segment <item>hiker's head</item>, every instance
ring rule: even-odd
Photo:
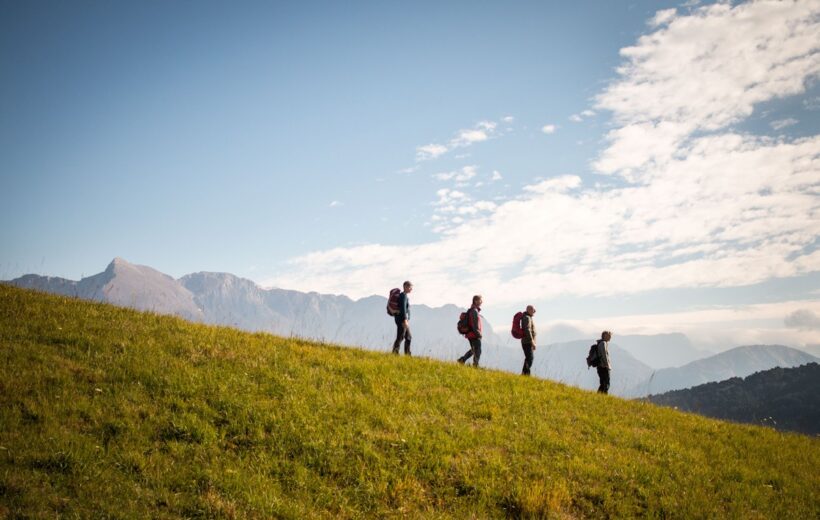
[[[483,302],[483,299],[481,295],[474,295],[472,301],[474,306],[481,306]]]
[[[531,316],[532,316],[535,314],[536,310],[532,305],[528,305],[526,308],[526,313]]]
[[[413,288],[413,284],[409,281],[405,281],[403,284],[403,289],[405,293],[407,293],[411,292]]]
[[[606,330],[602,332],[601,337],[603,340],[607,342],[611,340],[612,335],[611,331],[606,331]]]

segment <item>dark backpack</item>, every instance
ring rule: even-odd
[[[513,318],[511,331],[511,335],[516,339],[522,339],[524,336],[524,332],[521,326],[521,322],[523,317],[524,312],[517,312]]]
[[[470,329],[468,321],[468,312],[465,311],[460,314],[459,319],[457,323],[457,329],[460,334],[465,335],[469,333]]]
[[[401,292],[400,288],[394,288],[390,290],[390,291],[386,308],[387,314],[391,316],[395,316],[399,314],[399,300]]]
[[[598,349],[598,344],[596,343],[591,345],[588,356],[587,356],[586,360],[588,367],[598,367],[601,362]]]

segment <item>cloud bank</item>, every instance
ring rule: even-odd
[[[428,243],[399,245],[375,244],[314,252],[291,260],[292,269],[266,283],[305,290],[318,289],[360,297],[383,292],[383,288],[409,277],[418,281],[419,299],[432,304],[463,301],[480,291],[493,305],[568,295],[613,295],[668,288],[739,286],[816,271],[820,261],[815,239],[820,233],[820,136],[775,139],[737,132],[733,126],[749,117],[758,103],[804,93],[808,83],[820,76],[820,2],[755,2],[734,6],[721,4],[698,8],[683,16],[673,10],[660,12],[648,22],[653,31],[620,52],[624,60],[614,80],[595,99],[596,113],[609,113],[613,127],[605,136],[606,145],[592,164],[593,172],[617,180],[606,187],[573,174],[531,183],[515,198],[500,203],[475,199],[460,190],[440,189],[433,216],[439,238]],[[495,126],[460,131],[445,147],[424,149],[427,158],[489,138]]]

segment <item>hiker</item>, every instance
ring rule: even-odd
[[[400,293],[398,301],[398,311],[394,317],[397,329],[396,338],[393,345],[392,353],[399,355],[399,347],[402,340],[404,340],[404,351],[405,355],[410,356],[412,352],[410,348],[412,337],[409,325],[410,315],[409,301],[408,294],[412,292],[413,286],[410,281],[403,282],[403,292]]]
[[[467,328],[468,332],[465,335],[469,342],[470,348],[462,357],[458,358],[458,363],[463,364],[471,357],[473,357],[473,366],[478,368],[481,353],[482,323],[480,313],[483,300],[481,295],[474,295],[472,301],[472,305],[467,312]]]
[[[533,351],[536,350],[536,331],[533,317],[536,311],[532,305],[528,305],[521,318],[521,328],[523,335],[521,338],[521,343],[525,358],[524,364],[522,370],[522,375],[529,376],[531,367],[533,362]]]
[[[611,365],[608,347],[608,343],[611,339],[612,333],[609,331],[603,331],[601,335],[601,339],[597,341],[598,364],[596,368],[599,376],[599,385],[598,392],[600,393],[607,394],[610,386],[610,377]]]

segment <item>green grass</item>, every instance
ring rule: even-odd
[[[375,517],[442,518],[632,518],[817,518],[820,513],[820,445],[818,439],[756,427],[731,424],[589,392],[542,380],[428,360],[407,358],[195,324],[172,318],[0,286],[0,517],[221,518],[352,518]]]

